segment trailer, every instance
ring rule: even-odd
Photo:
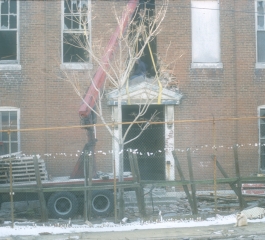
[[[49,179],[44,171],[40,171],[41,176],[42,188],[47,205],[47,208],[51,216],[58,218],[68,218],[75,215],[84,203],[84,189],[88,191],[92,190],[91,206],[92,214],[97,215],[106,215],[112,212],[114,208],[114,199],[113,190],[114,177],[109,174],[103,179],[92,179],[92,186],[85,186],[84,169],[84,154],[81,154],[72,172],[69,177],[64,177]],[[127,6],[122,14],[121,21],[112,35],[107,45],[101,60],[102,64],[97,70],[93,78],[86,94],[83,102],[79,109],[79,115],[87,132],[88,140],[84,147],[82,152],[91,152],[91,159],[94,163],[92,175],[96,178],[97,172],[95,160],[93,159],[96,140],[93,126],[96,122],[96,116],[94,113],[96,102],[99,98],[99,91],[104,85],[106,76],[106,72],[116,47],[118,38],[126,30],[131,18],[135,12],[140,0],[128,0]],[[0,203],[10,201],[10,193],[15,201],[38,199],[38,195],[39,187],[35,181],[34,183],[35,173],[20,169],[16,172],[12,173],[11,181],[8,182],[9,177],[7,169],[9,169],[9,164],[0,162]],[[124,176],[124,182],[133,180],[131,176]],[[14,176],[17,176],[20,181],[15,181]],[[7,179],[7,181],[1,184],[2,179]],[[1,180],[1,173],[4,175]],[[15,164],[14,160],[11,165]],[[126,184],[120,183],[124,185],[126,188]],[[43,159],[42,164],[45,163]],[[11,185],[12,190],[9,189]]]
[[[10,194],[12,194],[14,203],[15,202],[39,200],[38,192],[41,190],[43,192],[46,204],[46,207],[50,216],[54,218],[67,218],[76,216],[78,212],[82,215],[84,207],[85,194],[90,190],[91,192],[91,214],[95,216],[108,216],[114,209],[114,180],[119,184],[117,179],[115,179],[112,173],[101,173],[97,179],[90,179],[90,183],[88,187],[84,178],[71,179],[70,176],[57,177],[49,178],[46,170],[44,161],[41,158],[37,159],[39,175],[41,179],[41,185],[38,185],[35,173],[36,169],[34,169],[34,157],[14,157],[12,158],[3,158],[0,161],[0,204],[6,202],[10,202]],[[133,179],[130,172],[124,172],[124,188],[133,186]]]

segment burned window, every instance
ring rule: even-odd
[[[7,63],[12,62],[10,63],[17,61],[17,0],[1,0],[0,3],[0,62],[3,63]]]
[[[17,152],[20,150],[19,131],[15,131],[19,129],[19,109],[10,108],[0,108],[0,155],[10,154],[9,153],[10,150],[12,154],[13,153]],[[10,134],[8,131],[11,130]]]
[[[63,29],[63,63],[70,63],[89,62],[89,57],[88,48],[90,44],[90,21],[89,12],[90,0],[64,0],[64,6]]]
[[[257,7],[256,11],[257,17],[256,21],[257,39],[257,62],[265,62],[265,31],[264,20],[264,16],[265,10],[264,12],[265,5],[265,1],[257,1]]]

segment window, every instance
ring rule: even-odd
[[[259,166],[261,170],[265,170],[265,106],[261,106],[259,107],[258,108],[258,116],[260,117],[259,120],[259,145],[260,159]]]
[[[0,130],[7,130],[12,129],[10,130],[15,130],[19,129],[19,124],[20,110],[16,108],[8,107],[1,107],[0,110]],[[18,131],[11,132],[9,140],[9,134],[6,132],[0,132],[0,155],[9,154],[9,141],[10,139],[11,153],[19,152],[20,150],[20,136],[19,131]]]
[[[193,0],[191,3],[192,9],[191,8],[192,20],[192,67],[222,67],[220,56],[220,37],[219,14],[219,1],[197,1]]]
[[[14,63],[18,63],[18,26],[17,22],[18,18],[17,11],[17,4],[18,4],[16,0],[1,0],[0,3],[0,63],[3,64]]]
[[[265,32],[264,19],[264,15],[265,1],[257,1],[256,4],[256,28],[257,34],[257,63],[265,63]]]
[[[90,44],[91,39],[90,28],[90,0],[64,0],[63,5],[63,26],[62,57],[63,63],[88,63],[90,59],[89,58],[89,52],[86,50]]]

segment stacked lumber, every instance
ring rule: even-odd
[[[18,158],[11,158],[12,170],[12,181],[13,183],[22,182],[29,182],[36,181],[35,171],[33,157],[22,157]],[[0,183],[9,183],[10,181],[10,159],[6,158],[2,159],[0,159]],[[39,158],[38,161],[41,180],[48,180],[48,176],[44,160]]]

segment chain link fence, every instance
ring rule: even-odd
[[[141,131],[141,125],[146,122],[135,123],[126,136],[123,149],[116,149],[115,141],[102,124],[92,126],[97,140],[94,148],[85,144],[87,140],[84,131],[80,126],[21,129],[17,131],[13,129],[2,130],[2,135],[0,163],[0,193],[1,207],[0,214],[2,218],[14,220],[22,218],[40,218],[44,220],[50,218],[80,219],[104,217],[117,217],[123,206],[125,216],[131,219],[143,217],[154,218],[205,218],[212,216],[237,213],[244,209],[245,214],[250,218],[264,217],[264,205],[265,187],[260,154],[263,154],[263,147],[260,143],[256,117],[239,119],[207,119],[198,121],[184,120],[175,121],[174,124],[163,122],[149,123],[149,127],[145,131]],[[121,200],[119,194],[120,189],[124,190],[122,197],[124,205],[120,205]],[[121,163],[124,170],[120,179],[119,175]],[[128,127],[128,123],[123,126],[123,134]],[[115,126],[110,124],[111,129],[115,132]],[[130,156],[134,156],[134,163],[130,160]]]

